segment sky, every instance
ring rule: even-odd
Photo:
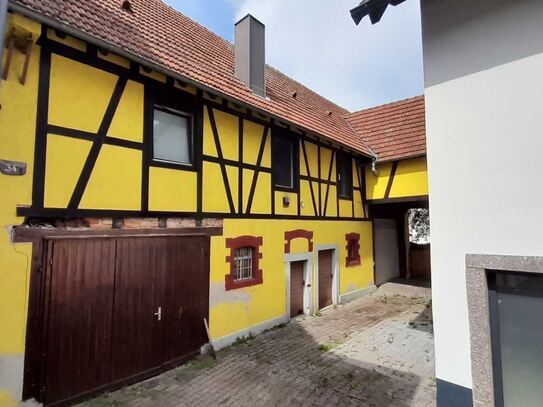
[[[266,25],[266,61],[271,65],[339,105],[353,111],[418,95],[423,93],[423,70],[419,0],[409,0],[396,7],[389,6],[380,23],[372,26],[367,17],[357,27],[351,19],[348,11],[357,4],[356,0],[163,0],[169,5],[226,39],[233,42],[233,27],[235,22],[249,12]]]

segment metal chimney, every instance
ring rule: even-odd
[[[249,14],[248,14],[235,24],[235,73],[245,84],[251,88],[253,92],[265,98],[265,25]]]

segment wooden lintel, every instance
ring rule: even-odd
[[[36,228],[28,227],[14,227],[12,230],[12,239],[14,243],[32,242],[43,239],[92,238],[138,237],[173,236],[219,236],[223,234],[223,227],[197,227],[177,228],[143,229],[75,229],[71,230],[67,229]]]

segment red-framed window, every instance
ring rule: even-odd
[[[263,242],[263,237],[247,236],[242,236],[235,238],[226,238],[226,248],[230,250],[230,254],[226,257],[226,261],[230,264],[230,272],[225,277],[225,290],[231,290],[261,284],[263,283],[262,269],[260,267],[260,261],[262,257],[261,249]]]
[[[360,234],[356,233],[345,234],[346,244],[346,249],[347,253],[346,260],[345,264],[347,267],[361,264],[360,251]]]

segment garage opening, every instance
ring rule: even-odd
[[[201,346],[207,341],[203,319],[208,317],[209,291],[209,236],[158,236],[154,237],[51,239],[44,240],[38,285],[38,300],[31,303],[29,318],[33,335],[27,339],[27,359],[25,363],[25,396],[33,397],[47,405],[66,405],[88,397],[159,373],[184,361],[198,353]]]
[[[375,284],[379,286],[389,281],[398,280],[411,284],[429,287],[431,283],[430,252],[430,230],[428,204],[427,200],[419,202],[402,202],[370,205],[370,210],[374,218],[374,232]]]

